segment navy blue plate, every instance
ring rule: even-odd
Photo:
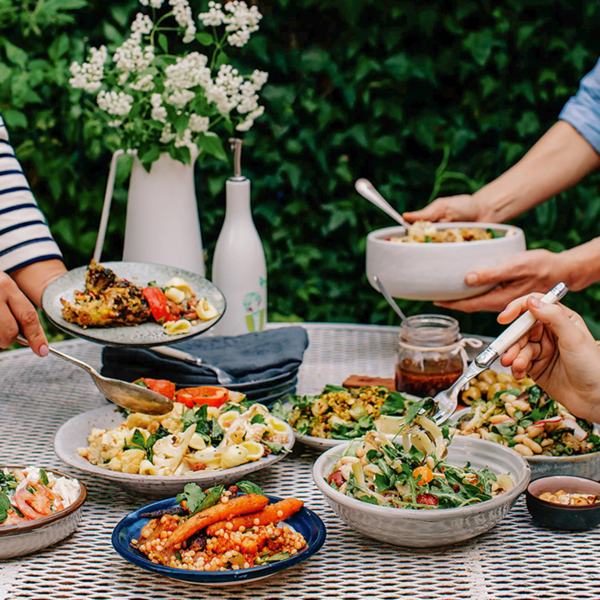
[[[140,538],[142,528],[151,520],[139,517],[140,514],[169,508],[176,505],[176,499],[172,498],[153,503],[134,511],[119,522],[112,533],[112,543],[116,551],[126,560],[140,568],[155,572],[170,578],[199,585],[215,586],[234,585],[266,578],[306,560],[318,552],[325,542],[326,530],[322,520],[312,511],[304,507],[284,522],[296,531],[302,534],[308,547],[287,559],[267,565],[233,571],[218,571],[212,572],[183,570],[155,564],[143,554],[131,546],[131,540]],[[266,495],[273,504],[282,498]]]

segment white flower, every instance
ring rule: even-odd
[[[238,47],[242,47],[249,41],[250,37],[250,33],[247,28],[243,28],[231,34],[227,38],[227,40],[230,45]]]
[[[209,4],[209,12],[199,14],[198,17],[205,27],[214,26],[219,26],[222,24],[227,22],[227,18],[221,9],[221,4],[216,3],[212,1]]]
[[[101,46],[99,49],[91,48],[89,60],[80,65],[76,62],[71,64],[70,71],[73,76],[69,81],[70,85],[76,89],[83,89],[89,93],[93,93],[99,90],[104,74],[104,65],[107,59],[107,50],[105,46]]]
[[[107,124],[112,127],[118,127],[124,122],[121,120],[115,120],[107,122],[109,123]]]
[[[178,58],[175,64],[168,66],[165,70],[166,77],[165,84],[165,89],[188,89],[198,85],[205,87],[211,80],[211,75],[210,70],[206,65],[208,61],[207,57],[196,52],[193,52],[182,58]]]
[[[169,0],[169,4],[173,7],[173,11],[175,19],[181,28],[185,28],[185,32],[183,40],[185,44],[192,41],[196,32],[196,27],[193,20],[192,12],[187,0]]]
[[[268,80],[268,74],[269,73],[257,70],[254,70],[250,78],[253,84],[254,89],[257,91],[261,89]]]
[[[228,17],[228,23],[226,30],[231,32],[247,28],[249,32],[255,32],[258,28],[258,22],[262,19],[262,15],[256,6],[249,8],[245,2],[236,0],[235,1],[226,3],[224,9],[231,14]]]
[[[153,75],[148,74],[141,77],[135,82],[130,85],[131,89],[142,91],[150,91],[154,89],[155,85],[153,79]]]
[[[157,9],[161,8],[162,4],[163,4],[164,0],[139,0],[141,5],[145,6],[149,5],[154,8]]]
[[[101,91],[99,94],[97,99],[98,105],[101,109],[112,115],[125,116],[129,113],[132,107],[133,100],[132,96],[123,92],[115,92],[113,91],[109,92]]]
[[[163,128],[159,142],[166,144],[169,143],[176,138],[176,134],[172,132],[172,128],[170,123],[166,123]]]
[[[246,81],[239,87],[239,101],[237,107],[238,113],[248,113],[254,111],[258,106],[258,96],[255,92],[255,89],[251,81]]]
[[[141,71],[150,66],[155,58],[153,46],[146,46],[143,50],[138,39],[132,36],[123,43],[115,52],[113,58],[116,64],[117,69],[124,72]]]
[[[171,94],[167,96],[166,101],[168,103],[179,109],[183,109],[189,101],[195,97],[195,93],[185,89],[183,90],[174,90]]]
[[[160,94],[156,93],[152,95],[150,100],[152,107],[151,118],[158,121],[165,122],[167,117],[167,112],[166,108],[162,104],[162,97]]]
[[[199,115],[195,114],[191,114],[189,121],[189,127],[192,132],[204,132],[208,131],[210,121],[209,117],[203,117]]]
[[[260,106],[255,110],[251,113],[247,115],[246,119],[240,123],[236,126],[236,130],[241,131],[247,131],[254,125],[254,120],[260,116],[264,113],[264,107]]]
[[[141,41],[142,35],[149,35],[153,29],[154,25],[150,17],[141,13],[137,13],[136,18],[131,27],[132,37]]]

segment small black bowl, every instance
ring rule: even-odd
[[[568,506],[542,500],[538,497],[545,492],[554,493],[561,490],[567,493],[593,494],[600,498],[600,483],[591,479],[573,476],[549,476],[537,479],[531,482],[526,491],[526,499],[527,507],[534,521],[554,529],[574,531],[582,531],[590,529],[600,524],[600,502],[590,505]]]

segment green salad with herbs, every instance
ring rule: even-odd
[[[349,388],[328,384],[319,395],[292,395],[289,399],[289,404],[277,403],[272,410],[274,415],[287,421],[298,434],[314,437],[347,440],[358,438],[375,429],[375,421],[382,415],[403,416],[411,402],[402,394],[381,386],[367,386],[356,388]]]

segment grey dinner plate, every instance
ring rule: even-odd
[[[101,262],[102,265],[114,271],[116,275],[140,286],[145,286],[154,280],[158,286],[163,286],[173,277],[180,277],[188,283],[197,297],[206,297],[220,314],[209,321],[198,321],[189,333],[175,336],[167,335],[159,323],[149,322],[136,326],[100,327],[87,328],[65,321],[62,314],[61,298],[73,302],[75,291],[84,291],[87,266],[76,268],[53,281],[45,290],[42,297],[42,308],[51,322],[61,329],[75,336],[89,341],[111,346],[144,347],[170,344],[193,337],[206,331],[218,322],[226,307],[226,301],[220,290],[207,279],[191,272],[174,267],[147,263],[129,262]]]

